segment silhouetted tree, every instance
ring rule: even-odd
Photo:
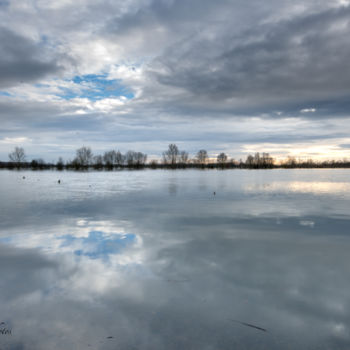
[[[249,167],[253,167],[254,165],[254,157],[252,155],[248,155],[245,162],[245,165]]]
[[[183,164],[187,164],[189,158],[189,154],[185,151],[181,151],[180,154],[180,162]]]
[[[150,163],[150,165],[152,169],[156,169],[158,166],[158,160],[153,159]]]
[[[116,154],[116,160],[115,158],[116,163],[114,163],[118,166],[122,166],[125,162],[125,156],[119,151],[117,151]]]
[[[271,154],[267,153],[264,152],[261,157],[259,165],[265,168],[271,168],[273,166],[274,160],[270,155]]]
[[[268,154],[270,153],[264,153],[260,154],[259,152],[256,152],[254,156],[250,155],[248,155],[246,160],[245,165],[250,168],[269,168],[273,167],[274,161],[274,159]]]
[[[45,163],[43,159],[39,158],[40,159],[33,159],[30,164],[31,168],[35,170],[40,169],[44,169],[45,167]]]
[[[93,157],[93,165],[95,169],[101,169],[103,166],[103,157],[101,155],[97,155]]]
[[[147,155],[141,152],[136,152],[135,155],[136,166],[144,166],[147,160]]]
[[[15,163],[15,166],[20,167],[23,162],[25,162],[26,157],[24,149],[21,147],[15,147],[15,150],[8,155],[11,162]]]
[[[57,161],[56,166],[57,170],[63,170],[64,166],[64,163],[62,157],[59,157],[58,162]]]
[[[120,151],[115,152],[117,151],[111,150],[113,151],[109,151],[105,152],[103,157],[104,163],[107,167],[120,166],[122,166],[124,163],[125,158],[121,153]]]
[[[297,161],[295,157],[291,156],[288,156],[286,160],[282,163],[284,165],[282,166],[291,167],[295,167],[297,165]]]
[[[113,151],[108,151],[104,153],[103,159],[104,163],[107,167],[113,167],[116,163],[117,155],[116,151],[112,150]]]
[[[260,153],[258,152],[256,152],[254,156],[254,164],[257,168],[259,166],[260,162]]]
[[[208,155],[206,150],[202,149],[197,152],[196,158],[198,163],[201,164],[205,164],[208,160]]]
[[[227,158],[227,155],[224,153],[220,153],[217,157],[217,163],[222,167],[224,167],[225,163],[226,164],[228,156]]]
[[[176,144],[169,144],[168,149],[167,151],[163,152],[163,159],[165,164],[169,164],[174,165],[178,162],[179,155],[180,153],[178,148]]]
[[[128,151],[125,156],[127,165],[130,167],[139,167],[145,165],[147,159],[147,155],[140,152]]]
[[[93,157],[93,154],[90,148],[88,147],[80,147],[76,152],[75,164],[76,164],[79,166],[86,167],[90,165],[92,161]]]

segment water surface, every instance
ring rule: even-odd
[[[0,334],[0,349],[153,349],[350,349],[350,253],[350,171],[335,169],[298,170],[206,170],[85,172],[60,172],[0,171],[0,324],[0,329],[10,329],[12,334]]]

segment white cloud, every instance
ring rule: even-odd
[[[6,137],[2,139],[0,139],[0,143],[5,144],[21,144],[31,142],[31,141],[32,140],[27,137]]]
[[[301,109],[300,112],[303,113],[315,113],[317,111],[316,108],[303,108],[305,109]]]

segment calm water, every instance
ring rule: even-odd
[[[197,170],[173,171],[148,170],[112,172],[34,172],[0,171],[0,324],[0,329],[12,330],[11,334],[0,334],[0,350],[31,349],[35,350],[62,349],[257,349],[350,349],[350,170],[342,170],[203,171]]]

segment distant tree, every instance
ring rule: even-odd
[[[18,167],[20,167],[23,162],[25,162],[26,158],[25,152],[23,148],[21,147],[15,147],[15,150],[8,155],[11,162],[16,163],[14,164]]]
[[[167,151],[163,152],[163,160],[165,164],[168,164],[175,165],[178,161],[179,156],[180,152],[176,144],[169,144],[168,149]]]
[[[97,155],[93,157],[93,165],[95,169],[101,169],[103,166],[103,157],[101,155]]]
[[[120,166],[122,166],[124,164],[125,160],[125,156],[119,151],[116,152],[115,165]]]
[[[154,159],[152,161],[151,159],[150,165],[152,169],[153,169],[157,168],[158,164],[158,160]]]
[[[18,163],[19,162],[24,162],[26,158],[26,156],[23,148],[21,147],[15,147],[15,150],[9,154],[9,157],[10,161]]]
[[[258,152],[256,152],[254,156],[254,165],[258,167],[260,163],[260,153]]]
[[[135,161],[135,152],[133,151],[128,151],[125,156],[125,160],[127,165],[129,166],[133,166]]]
[[[135,155],[135,160],[136,166],[141,166],[145,165],[145,164],[147,160],[147,155],[141,152],[136,152]]]
[[[227,157],[228,158],[226,154],[224,153],[220,153],[217,157],[217,163],[223,167],[227,161]]]
[[[88,166],[92,163],[93,155],[93,154],[90,148],[88,147],[81,147],[76,151],[76,155],[75,162],[78,166],[82,166],[84,167]]]
[[[297,161],[295,157],[293,156],[288,156],[286,160],[283,163],[284,166],[289,167],[295,167],[297,165]]]
[[[112,167],[116,164],[117,160],[117,152],[113,150],[112,151],[108,151],[104,153],[103,159],[104,163],[107,167]]]
[[[254,157],[252,155],[248,155],[245,162],[245,165],[249,167],[253,167],[254,165]]]
[[[181,151],[180,154],[180,162],[183,164],[187,164],[189,158],[189,154],[185,151]]]
[[[144,166],[146,162],[147,159],[147,155],[141,152],[128,151],[125,156],[126,162],[129,167],[137,167]]]
[[[198,163],[201,164],[205,164],[208,160],[208,155],[206,150],[202,149],[197,152],[196,158]]]
[[[261,157],[259,165],[265,168],[270,168],[272,167],[274,163],[274,159],[271,157],[269,153],[266,153],[264,152]]]
[[[239,165],[239,162],[235,162],[237,161],[233,158],[231,158],[229,162],[233,165]]]
[[[31,168],[35,170],[38,169],[44,169],[45,167],[45,163],[43,159],[39,158],[40,159],[33,159],[30,164]]]
[[[125,156],[122,155],[120,151],[116,151],[112,150],[113,151],[108,151],[104,153],[103,159],[104,163],[107,167],[120,166],[122,166],[123,165],[125,160]]]
[[[63,170],[64,166],[64,163],[62,157],[59,157],[58,162],[57,161],[56,166],[57,170]]]
[[[270,153],[265,153],[259,154],[261,153],[257,152],[253,155],[255,156],[249,155],[248,154],[245,164],[247,167],[254,168],[269,168],[273,167],[274,161],[274,159],[268,154]]]

